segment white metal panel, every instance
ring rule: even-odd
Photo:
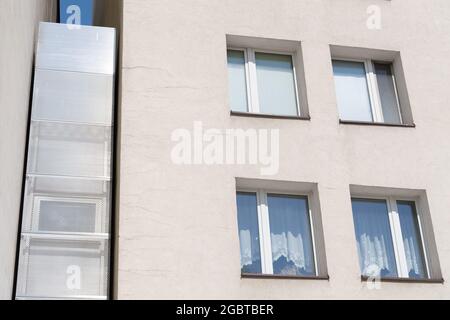
[[[112,28],[79,26],[41,22],[40,24],[36,63],[36,68],[59,70],[109,74],[112,75],[115,73],[115,53],[116,49],[115,38],[115,29]]]
[[[49,70],[43,69],[37,69],[35,75],[33,97],[32,118],[36,120],[52,120],[110,125],[112,124],[113,76],[109,75]]]

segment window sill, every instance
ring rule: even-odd
[[[356,125],[376,126],[395,127],[401,127],[410,128],[414,128],[417,126],[414,124],[399,124],[383,123],[377,122],[361,121],[341,120],[339,120],[339,124]]]
[[[312,119],[309,117],[295,116],[281,115],[267,114],[257,113],[243,112],[231,111],[230,114],[232,116],[250,117],[259,118],[281,119],[300,120],[304,120],[308,121]]]
[[[403,283],[421,283],[438,284],[442,284],[444,283],[444,279],[424,279],[404,278],[384,277],[378,279],[382,282],[386,282]],[[369,280],[369,276],[361,276],[361,281],[367,281]]]
[[[329,280],[329,276],[306,276],[286,275],[266,274],[258,274],[245,273],[241,274],[241,279],[280,279],[301,280]]]

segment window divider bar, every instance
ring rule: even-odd
[[[255,50],[251,48],[247,48],[246,52],[248,75],[249,90],[248,94],[250,98],[249,109],[250,112],[258,113],[260,112],[258,92],[257,79],[256,63]]]
[[[396,253],[397,267],[398,271],[400,277],[408,278],[409,276],[406,257],[402,234],[400,221],[397,204],[395,198],[388,198],[389,206],[389,214],[391,218],[391,229],[394,245]]]
[[[384,122],[384,119],[382,111],[380,95],[379,94],[379,90],[373,64],[371,60],[365,60],[364,63],[366,71],[366,75],[369,91],[369,95],[371,103],[372,113],[374,122]]]
[[[262,272],[265,274],[273,274],[272,255],[272,250],[270,234],[270,225],[268,207],[267,199],[267,195],[264,191],[260,190],[257,192],[258,198],[258,211],[259,225],[261,244],[261,258]]]

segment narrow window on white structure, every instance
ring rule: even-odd
[[[308,201],[308,196],[275,194],[264,191],[237,192],[237,204],[241,258],[241,274],[265,274],[293,276],[317,276],[316,269],[311,217]]]
[[[354,121],[371,122],[393,124],[401,124],[403,123],[392,63],[379,62],[375,62],[371,60],[363,60],[359,61],[353,60],[336,60],[332,61],[340,120],[347,121]]]
[[[426,260],[426,253],[424,249],[420,218],[416,210],[416,205],[414,201],[404,201],[393,198],[381,199],[370,199],[352,198],[352,204],[355,232],[362,276],[379,276],[383,278],[403,278],[424,279],[429,277]]]
[[[278,53],[257,51],[253,49],[245,48],[247,49],[228,49],[227,54],[229,81],[229,100],[232,111],[284,116],[300,116],[293,54]]]

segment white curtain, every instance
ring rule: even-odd
[[[305,275],[311,275],[315,274],[315,270],[313,250],[308,209],[307,199],[303,197],[286,196],[276,195],[268,195],[268,201],[271,237],[273,269],[274,274]]]
[[[401,228],[403,239],[409,278],[424,278],[426,275],[423,252],[418,224],[417,214],[415,210],[415,205],[411,202],[404,202],[398,201],[397,205],[399,213]]]
[[[260,249],[257,210],[257,199],[255,193],[237,193],[238,220],[240,245],[241,261],[241,269],[243,273],[261,273],[261,266]]]
[[[375,268],[379,270],[381,276],[386,276],[397,277],[397,272],[389,221],[387,205],[385,201],[353,199],[352,204],[355,230],[357,241],[357,245],[359,256],[361,271],[363,275],[374,275],[369,273]]]

